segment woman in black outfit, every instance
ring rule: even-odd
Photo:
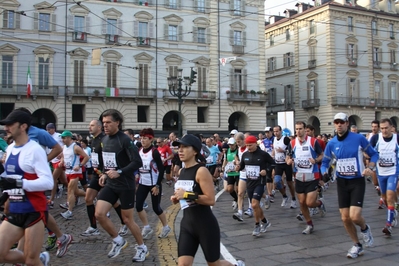
[[[198,163],[198,159],[202,146],[200,140],[194,135],[188,134],[178,141],[174,141],[171,145],[179,147],[178,152],[180,160],[184,163],[184,167],[180,171],[179,179],[175,185],[175,193],[170,197],[173,204],[180,202],[181,208],[184,212],[183,218],[181,222],[180,234],[178,244],[178,266],[192,265],[199,245],[200,245],[204,253],[208,265],[234,265],[227,261],[220,260],[220,231],[218,223],[210,208],[215,204],[215,197],[213,179],[209,171],[203,165]],[[237,265],[246,265],[241,261],[237,261]]]

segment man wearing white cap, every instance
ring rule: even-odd
[[[230,132],[230,136],[233,137],[238,133],[238,130],[234,129]]]
[[[366,185],[364,176],[368,176],[372,174],[379,156],[379,155],[371,146],[367,140],[363,135],[350,132],[348,117],[345,113],[337,113],[334,117],[334,124],[337,135],[331,140],[327,144],[322,161],[321,171],[323,175],[323,182],[328,181],[328,169],[330,164],[330,160],[335,157],[337,161],[336,167],[338,202],[342,221],[347,232],[354,243],[353,247],[347,253],[347,258],[356,258],[364,253],[363,247],[358,238],[356,225],[360,227],[364,245],[368,247],[373,245],[374,240],[371,231],[370,226],[366,224],[365,220],[362,216],[362,210]],[[363,163],[363,151],[370,157],[370,162],[366,170]]]

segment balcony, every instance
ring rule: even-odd
[[[390,70],[393,71],[397,71],[398,69],[398,64],[395,62],[391,63],[390,64]]]
[[[137,46],[141,46],[141,47],[145,46],[149,47],[147,46],[151,46],[151,38],[143,37],[138,37],[137,40]]]
[[[76,32],[72,32],[72,41],[75,42],[82,42],[86,43],[87,41],[87,34],[88,33],[84,32],[74,31]]]
[[[312,60],[309,60],[308,63],[308,69],[312,69],[316,68],[316,59]]]
[[[74,98],[86,97],[89,102],[96,98],[101,98],[105,102],[109,98],[118,98],[122,103],[127,99],[132,99],[135,103],[140,99],[146,100],[144,99],[155,101],[156,97],[156,89],[148,89],[128,88],[124,87],[116,88],[112,95],[109,91],[107,95],[107,89],[103,87],[68,87],[67,97],[70,102]]]
[[[213,103],[216,99],[216,92],[214,91],[199,91],[191,90],[190,94],[186,97],[183,97],[183,101],[187,100],[191,100],[195,102],[193,103],[196,103],[200,101],[207,101]],[[173,96],[169,93],[169,90],[163,90],[163,99],[166,104],[169,100],[177,100],[177,97]]]
[[[356,67],[357,65],[357,58],[351,58],[349,59],[348,60],[348,65],[351,66]]]
[[[308,109],[313,108],[318,109],[320,105],[320,99],[306,99],[308,100],[303,100],[302,103],[302,108],[304,109]]]
[[[381,61],[373,61],[373,67],[377,69],[381,69]]]
[[[57,86],[33,86],[31,93],[31,97],[34,101],[35,100],[39,97],[52,97],[54,101],[58,98],[59,94],[59,87]],[[17,100],[21,100],[21,97],[26,97],[27,93],[27,87],[26,83],[21,85],[14,85],[6,86],[2,85],[0,88],[0,95],[5,96],[16,96]]]
[[[106,44],[115,44],[119,43],[119,37],[118,35],[106,34],[105,36],[105,40]]]
[[[232,53],[235,54],[244,54],[244,46],[242,45],[233,45],[232,48]]]
[[[265,105],[267,101],[267,96],[266,94],[250,93],[250,92],[246,90],[244,91],[237,91],[235,92],[233,91],[227,95],[227,99],[230,105],[231,104],[235,102],[246,102],[250,105],[252,105],[252,103],[257,102],[261,104],[261,105]]]
[[[349,107],[354,106],[365,107],[386,108],[392,108],[399,109],[399,100],[389,99],[376,99],[364,98],[350,97],[346,97],[340,96],[342,97],[332,97],[332,102],[330,103],[334,106],[345,106]]]

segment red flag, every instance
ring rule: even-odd
[[[28,66],[27,81],[27,98],[29,98],[31,94],[32,88],[32,81],[30,71],[30,66]]]

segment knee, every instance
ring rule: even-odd
[[[227,192],[232,193],[234,190],[232,185],[228,185],[226,189]]]
[[[341,219],[343,222],[344,223],[352,222],[353,221],[349,215],[343,214],[341,215]]]
[[[107,213],[104,213],[100,211],[99,212],[96,208],[95,215],[96,219],[100,222],[104,220],[106,217],[107,219],[106,214]]]
[[[86,192],[85,199],[86,205],[92,205],[94,200],[94,197],[91,195],[87,193]]]
[[[252,209],[258,208],[259,206],[259,201],[255,200],[253,200],[252,202],[251,200],[251,205]]]

